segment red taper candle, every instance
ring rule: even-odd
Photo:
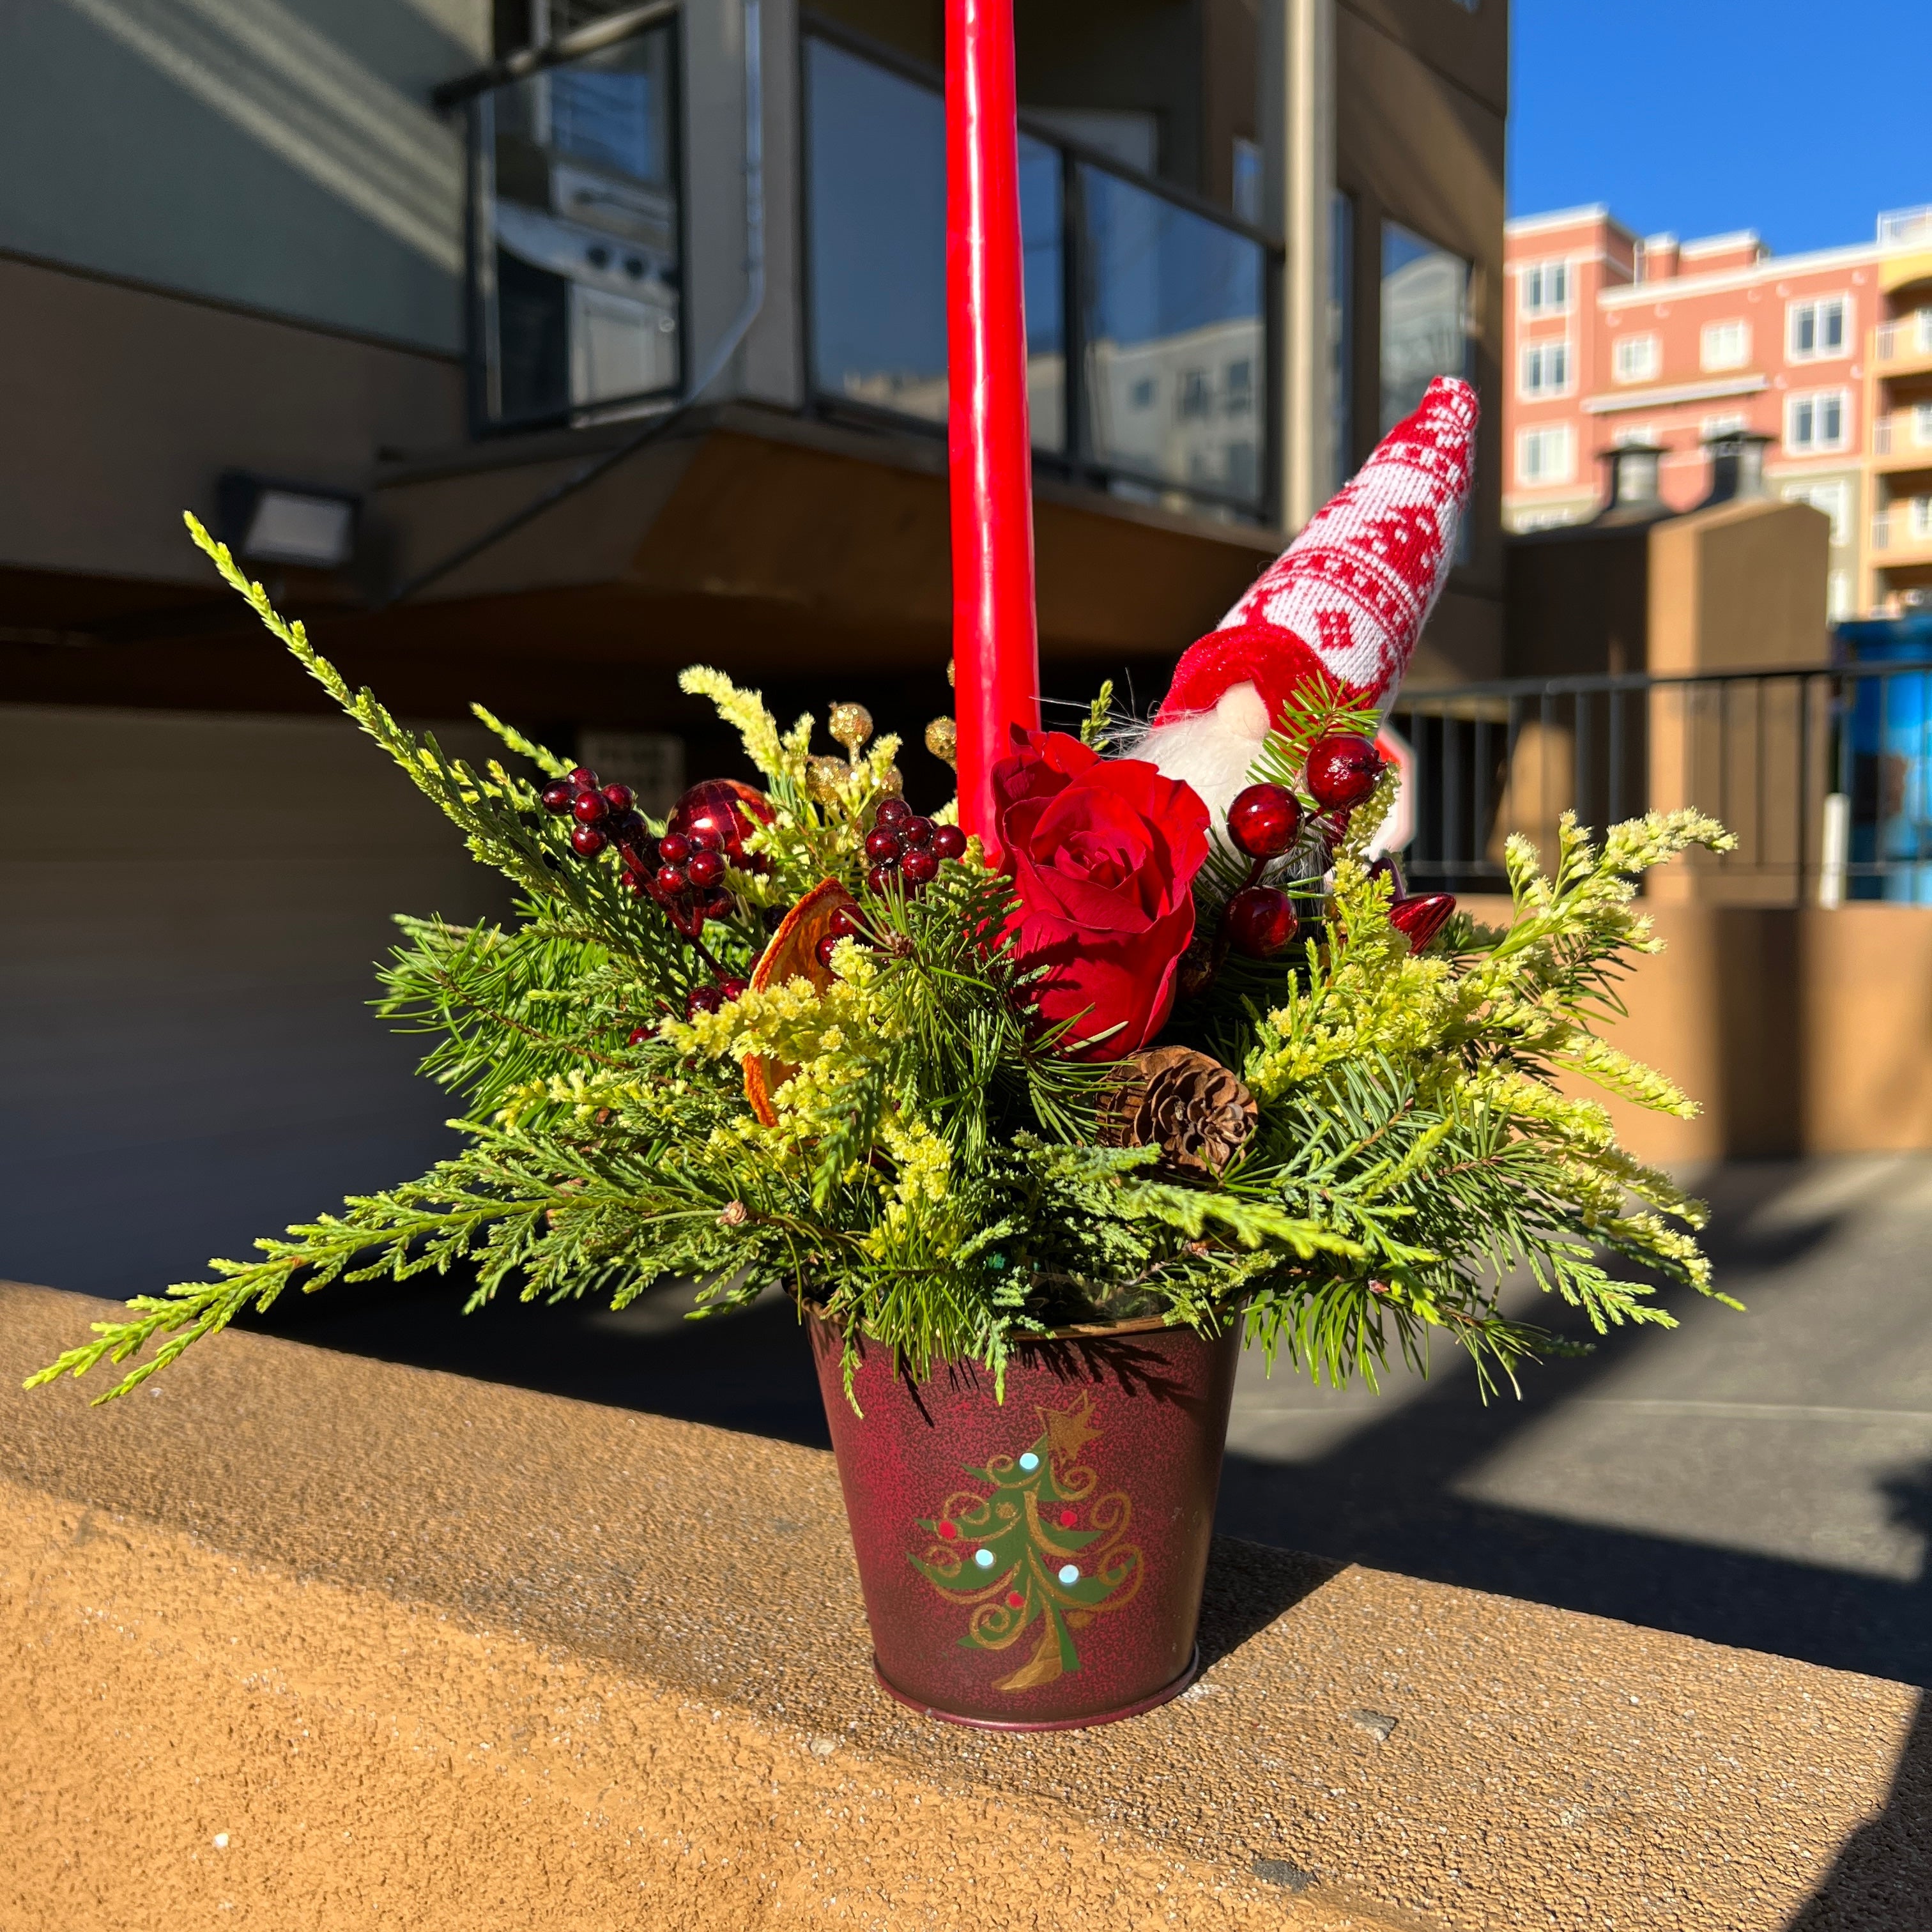
[[[995,856],[991,768],[1010,748],[1010,727],[1039,728],[1039,682],[1012,0],[946,0],[949,436],[959,822]]]

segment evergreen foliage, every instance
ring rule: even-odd
[[[1670,1325],[1654,1281],[1712,1291],[1694,1236],[1702,1210],[1618,1146],[1604,1106],[1574,1091],[1580,1082],[1666,1112],[1692,1112],[1684,1096],[1600,1039],[1625,961],[1658,945],[1634,904],[1635,876],[1689,847],[1728,843],[1712,821],[1681,812],[1613,827],[1600,847],[1566,818],[1551,878],[1520,838],[1507,851],[1516,918],[1498,934],[1460,921],[1419,957],[1388,921],[1390,889],[1361,855],[1385,801],[1365,808],[1336,856],[1331,886],[1304,880],[1313,917],[1284,960],[1228,968],[1176,1024],[1238,1072],[1260,1106],[1258,1131],[1224,1174],[1184,1186],[1154,1173],[1159,1150],[1096,1144],[1119,1072],[1071,1058],[1028,1016],[1028,976],[1006,946],[1010,888],[971,849],[917,898],[869,892],[863,882],[865,827],[895,781],[890,737],[840,763],[813,754],[811,718],[782,731],[759,700],[710,670],[684,676],[740,730],[777,813],[746,844],[769,869],[728,874],[740,910],[696,950],[650,904],[621,890],[614,862],[580,859],[528,782],[496,760],[477,772],[345,682],[191,518],[194,536],[276,636],[520,893],[515,925],[464,928],[407,917],[382,976],[382,1016],[430,1041],[422,1066],[459,1106],[463,1150],[420,1178],[257,1243],[256,1258],[212,1263],[210,1279],[142,1297],[29,1382],[134,1362],[108,1396],[126,1392],[249,1306],[266,1310],[286,1287],[466,1270],[475,1306],[509,1286],[528,1300],[607,1294],[619,1308],[661,1279],[693,1279],[698,1315],[780,1288],[897,1350],[911,1370],[969,1356],[1002,1370],[1017,1341],[1066,1324],[1156,1313],[1210,1330],[1244,1313],[1249,1339],[1338,1384],[1448,1339],[1474,1358],[1486,1387],[1552,1344],[1500,1309],[1504,1285],[1524,1273],[1604,1329],[1628,1321]],[[851,890],[878,943],[838,942],[826,991],[796,979],[686,1018],[685,992],[721,970],[748,978],[774,914],[829,878]],[[1325,730],[1373,728],[1371,716],[1318,692],[1270,740],[1258,775],[1294,783],[1308,744]],[[742,1066],[752,1057],[791,1070],[765,1122],[747,1105]],[[554,777],[567,764],[479,710],[512,753]],[[1102,692],[1083,736],[1105,734],[1110,694]]]

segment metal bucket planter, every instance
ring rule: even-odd
[[[915,1385],[878,1345],[866,1346],[853,1386],[862,1416],[845,1399],[838,1334],[814,1313],[807,1322],[843,1488],[881,1686],[897,1700],[937,1718],[991,1730],[1075,1729],[1137,1714],[1178,1695],[1198,1672],[1197,1626],[1239,1345],[1238,1322],[1213,1341],[1153,1321],[1066,1333],[1023,1348],[1006,1373],[1004,1403],[996,1401],[991,1372],[976,1364],[951,1365]]]

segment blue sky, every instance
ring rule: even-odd
[[[1870,240],[1877,212],[1932,202],[1932,0],[1842,0],[1835,6],[1767,0],[1512,0],[1514,46],[1508,202],[1513,215],[1601,201],[1640,234],[1668,229],[1686,238],[1753,227],[1780,254]]]

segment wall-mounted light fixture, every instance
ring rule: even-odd
[[[346,567],[353,555],[359,498],[351,494],[278,482],[242,471],[224,472],[218,484],[218,515],[225,541],[244,560],[329,571]]]

